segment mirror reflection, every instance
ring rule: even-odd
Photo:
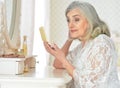
[[[5,2],[6,6],[6,16],[7,24],[8,32],[10,29],[12,18],[12,14],[13,10],[12,5],[13,7],[13,0],[6,0],[6,4]]]
[[[16,16],[17,11],[16,13],[17,9],[18,11],[17,6],[17,0],[0,0],[0,50],[1,48],[0,52],[0,56],[4,56],[15,55],[16,52],[14,51],[17,49],[19,49],[20,45],[20,39],[19,34],[20,36],[18,28],[19,25],[14,23],[18,23],[16,20],[17,17]]]
[[[15,27],[15,23],[16,11],[17,0],[5,0],[5,4],[6,14],[7,28],[9,32],[10,39],[12,39]]]

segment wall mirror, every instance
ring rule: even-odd
[[[9,35],[12,45],[18,46],[19,48],[20,44],[20,19],[21,5],[21,0],[4,0],[5,9],[6,19],[7,28]]]
[[[16,0],[5,0],[6,11],[6,15],[7,27],[8,30],[10,35],[10,37],[11,39],[14,32],[15,20],[14,16],[15,18],[16,12]]]
[[[19,18],[20,20],[20,1],[22,0],[4,0],[5,3],[6,15],[7,29],[9,33],[10,39],[13,40],[15,39],[13,38],[17,36],[16,35],[19,31],[19,26],[20,22]]]

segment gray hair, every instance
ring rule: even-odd
[[[86,39],[90,38],[94,38],[98,36],[100,34],[104,34],[110,37],[110,33],[108,28],[106,24],[106,23],[101,20],[100,19],[94,7],[90,4],[86,2],[75,1],[71,3],[66,10],[65,16],[66,15],[67,17],[67,13],[72,10],[78,8],[86,18],[88,22],[89,26],[89,29],[87,33]]]

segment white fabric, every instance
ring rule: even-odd
[[[69,83],[67,87],[70,88],[120,88],[120,83],[118,79],[117,72],[117,67],[116,65],[117,57],[113,42],[112,41],[110,38],[103,34],[99,35],[99,36],[92,40],[87,41],[84,47],[82,48],[81,44],[76,47],[73,51],[70,51],[67,57],[68,60],[75,68],[73,75],[73,80]]]

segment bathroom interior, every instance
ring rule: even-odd
[[[46,33],[46,37],[49,42],[54,42],[60,46],[58,47],[62,47],[63,44],[67,38],[68,34],[67,36],[68,29],[65,16],[65,9],[73,0],[0,0],[0,88],[28,88],[26,87],[33,88],[65,88],[65,85],[71,78],[65,71],[61,70],[55,70],[53,66],[52,66],[54,59],[54,57],[48,54],[45,49],[43,45],[43,43],[39,30],[40,27],[44,27],[44,29]],[[119,79],[120,77],[120,27],[119,22],[120,24],[120,18],[119,20],[120,12],[119,14],[120,9],[119,4],[120,6],[120,0],[96,0],[85,0],[88,2],[94,5],[95,6],[97,11],[100,16],[109,26],[112,36],[111,36],[115,44],[118,56],[118,65],[117,63]],[[74,41],[70,49],[73,49],[75,45],[79,43],[78,41]],[[84,0],[80,0],[78,1],[82,1]]]

